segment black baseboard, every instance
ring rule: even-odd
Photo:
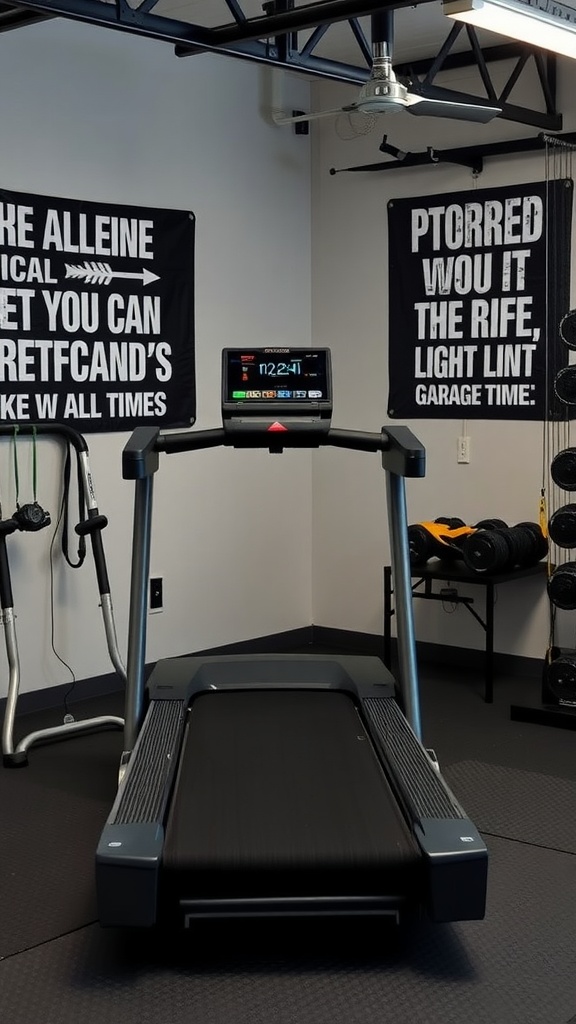
[[[252,654],[287,653],[292,650],[314,644],[314,626],[307,626],[276,634],[268,635],[217,647],[190,652],[190,654],[203,656],[235,654]]]
[[[189,652],[196,655],[286,653],[306,647],[322,647],[362,654],[383,657],[383,636],[322,626],[313,625],[222,646]],[[18,703],[18,715],[62,706],[65,698],[69,704],[116,692],[121,688],[117,674],[113,672],[77,681],[74,685],[64,684],[21,694]],[[483,651],[436,644],[417,642],[417,658],[422,665],[434,665],[483,672]],[[540,678],[542,671],[542,660],[497,653],[494,657],[494,674]],[[393,637],[391,647],[393,666],[396,662],[396,641]],[[4,697],[0,702],[0,718],[3,714],[6,702]],[[152,670],[154,663],[146,665],[146,676]]]
[[[18,715],[47,710],[56,707],[64,706],[64,702],[70,705],[86,700],[116,692],[122,688],[117,674],[113,672],[78,680],[74,683],[68,683],[42,689],[20,693],[18,700]],[[0,698],[0,716],[4,715],[6,703],[6,698]]]
[[[485,654],[483,650],[463,648],[449,645],[443,645],[424,642],[417,642],[417,653],[418,659],[422,664],[439,665],[451,668],[461,668],[469,671],[484,672],[484,664]],[[496,652],[493,656],[494,675],[503,675],[528,678],[540,679],[542,674],[543,659],[525,657]],[[396,640],[392,639],[392,652],[394,657],[396,648]]]
[[[383,636],[315,625],[311,627],[314,646],[340,649],[359,654],[374,655],[383,658]]]
[[[118,675],[112,672],[64,684],[21,693],[18,700],[18,715],[47,710],[64,705],[64,699],[70,705],[89,699],[106,696],[111,693],[116,693],[123,688]],[[309,626],[219,647],[189,653],[201,655],[222,654],[252,654],[285,652],[313,644],[313,627]],[[5,714],[6,698],[0,698],[0,719]],[[147,678],[156,662],[146,663],[145,674]]]
[[[316,625],[301,629],[194,653],[204,654],[269,653],[310,645],[347,651],[354,653],[383,657],[383,636],[379,635]],[[418,661],[424,665],[437,665],[449,668],[458,668],[484,673],[484,650],[479,650],[417,641],[416,645]],[[493,656],[494,674],[531,679],[541,679],[543,659],[525,657],[496,652]],[[392,637],[391,650],[393,665],[397,660],[397,639]]]

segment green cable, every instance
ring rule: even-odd
[[[19,426],[15,424],[13,435],[13,454],[16,496],[16,505],[19,509],[19,474],[17,448],[17,437],[19,430]],[[37,459],[36,440],[37,434],[36,425],[32,425],[33,449],[33,501],[37,502]]]
[[[14,427],[12,443],[13,445],[13,450],[14,472],[15,478],[16,500],[16,507],[19,508],[19,480],[18,461],[16,444],[19,427],[16,424]]]
[[[35,424],[32,425],[33,447],[33,501],[37,503],[37,458],[36,439],[37,433]]]

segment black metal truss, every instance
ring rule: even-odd
[[[232,20],[216,26],[194,24],[154,14],[157,0],[142,0],[135,8],[126,0],[108,3],[103,0],[25,0],[25,4],[0,4],[0,31],[16,28],[41,18],[59,16],[173,43],[178,57],[210,52],[299,72],[309,77],[320,77],[347,83],[362,84],[368,76],[371,62],[371,46],[358,19],[382,12],[414,7],[429,0],[396,0],[392,3],[376,3],[363,0],[318,0],[303,7],[294,7],[294,0],[273,0],[262,4],[265,14],[250,18],[245,12],[245,0],[220,0]],[[474,29],[467,26],[469,49],[466,53],[452,53],[453,45],[465,27],[455,23],[437,55],[428,61],[395,66],[395,74],[416,84],[419,95],[472,103],[487,99],[503,107],[500,117],[549,131],[561,131],[562,119],[556,108],[556,57],[537,49],[520,44],[507,44],[482,50]],[[352,65],[318,56],[315,51],[334,23],[346,22],[357,44],[359,64]],[[437,87],[434,82],[439,72],[463,65],[477,67],[486,96],[470,95]],[[531,60],[535,62],[544,110],[537,110],[508,103],[509,95]],[[511,59],[514,65],[504,89],[498,94],[493,84],[488,64]],[[300,45],[299,35],[306,32],[306,40]]]

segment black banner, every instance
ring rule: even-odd
[[[195,418],[194,329],[194,216],[190,212],[95,203],[0,191],[0,423],[68,422],[82,432],[126,430],[141,424],[157,424],[164,427],[188,426]]]
[[[559,321],[569,308],[572,181],[556,181],[388,202],[389,250],[389,417],[541,420],[566,416],[553,397],[553,380],[558,369],[568,363],[568,353],[558,334]]]

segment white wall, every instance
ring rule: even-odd
[[[179,61],[167,45],[58,20],[0,36],[0,184],[3,188],[76,198],[194,210],[197,220],[196,315],[199,428],[219,423],[219,351],[224,344],[314,343],[332,346],[335,372],[335,425],[377,430],[386,422],[387,368],[387,199],[473,188],[469,172],[449,165],[374,175],[328,175],[329,168],[373,161],[384,130],[395,145],[414,150],[523,137],[536,131],[506,122],[479,127],[399,115],[367,137],[344,143],[329,122],[314,125],[312,140],[269,125],[259,111],[270,82],[257,67],[209,55]],[[165,612],[150,618],[149,659],[315,623],[376,633],[382,629],[382,565],[388,560],[383,476],[377,457],[327,450],[310,455],[295,452],[272,458],[265,453],[219,451],[164,458],[156,489],[151,572],[165,577]],[[540,480],[541,427],[536,424],[469,421],[473,457],[470,466],[456,466],[455,447],[460,420],[418,420],[410,424],[429,452],[427,478],[407,486],[411,520],[448,513],[472,519],[495,514],[511,521],[535,517]],[[51,532],[9,538],[24,691],[69,681],[69,674],[52,653],[48,546]],[[125,649],[133,487],[121,479],[120,456],[126,434],[88,435],[99,507],[111,519],[105,538],[121,648]],[[72,573],[55,557],[54,615],[56,648],[81,679],[109,670],[91,567]],[[540,658],[546,643],[548,605],[537,582],[500,588],[496,648]],[[461,608],[451,617],[430,604],[416,608],[420,639],[480,648],[479,629]],[[478,187],[543,179],[542,153],[488,162]],[[56,515],[61,460],[56,446],[42,442],[38,499]],[[0,498],[6,516],[15,506],[9,446],[0,445]],[[571,130],[574,72],[568,61],[561,66],[559,105]],[[331,106],[355,92],[326,82],[315,86],[316,105]],[[30,444],[20,444],[21,499],[30,480]],[[289,78],[290,106],[306,104],[307,84]],[[310,195],[311,140],[315,167]],[[0,669],[0,695],[5,692],[5,669]]]
[[[196,317],[198,428],[219,425],[220,349],[228,344],[308,344],[310,340],[310,143],[266,122],[260,113],[264,74],[254,66],[208,55],[178,60],[169,45],[60,20],[0,36],[0,186],[4,189],[91,200],[192,210],[197,218],[196,265]],[[156,487],[151,572],[164,576],[165,612],[150,617],[149,659],[308,625],[311,621],[311,459],[307,453],[286,453],[282,458],[227,450],[164,458]],[[69,673],[52,654],[48,547],[52,530],[9,538],[24,691],[69,681]],[[125,652],[130,564],[132,485],[121,480],[120,457],[126,434],[87,435],[98,504],[111,522],[104,534],[121,649]],[[92,566],[73,573],[55,556],[55,646],[80,679],[109,671]],[[56,516],[60,466],[57,445],[41,442],[38,498]],[[14,510],[14,484],[6,444],[0,454],[0,496],[6,516]],[[30,500],[29,443],[20,447],[21,500]],[[289,82],[290,102],[304,103],[309,87],[300,79]],[[0,667],[0,696],[5,692],[6,670]]]
[[[475,184],[469,170],[449,164],[376,173],[329,175],[329,170],[382,160],[378,147],[385,132],[391,144],[403,150],[421,152],[430,146],[440,149],[537,135],[536,129],[499,120],[486,127],[432,118],[417,118],[405,113],[382,116],[372,134],[343,142],[332,120],[316,122],[314,135],[313,222],[313,342],[332,346],[335,384],[335,424],[377,431],[387,420],[388,269],[387,206],[389,199],[473,190]],[[383,476],[377,456],[356,457],[349,453],[323,451],[316,454],[314,484],[314,622],[338,628],[382,632],[382,566],[389,558],[385,524]],[[456,439],[463,431],[461,418],[405,421],[427,448],[427,478],[407,483],[409,521],[414,522],[443,515],[460,516],[467,522],[497,516],[511,523],[537,519],[541,481],[542,425],[538,423],[469,420],[466,432],[471,438],[472,456],[469,466],[456,463]],[[540,658],[548,645],[548,605],[541,579],[499,587],[495,643],[498,651]],[[424,641],[482,649],[484,633],[463,607],[447,615],[439,603],[415,602],[418,638]],[[478,181],[479,188],[545,180],[544,150],[533,154],[487,160]],[[559,107],[565,114],[564,131],[572,130],[575,118],[573,100],[576,73],[572,61],[561,61]],[[354,89],[324,84],[314,87],[314,109],[331,109],[354,98]],[[573,623],[559,614],[560,642],[573,636]],[[511,102],[530,103],[532,83],[529,78]],[[462,71],[453,86],[466,90],[468,72]],[[484,590],[474,587],[476,600],[483,602]]]

